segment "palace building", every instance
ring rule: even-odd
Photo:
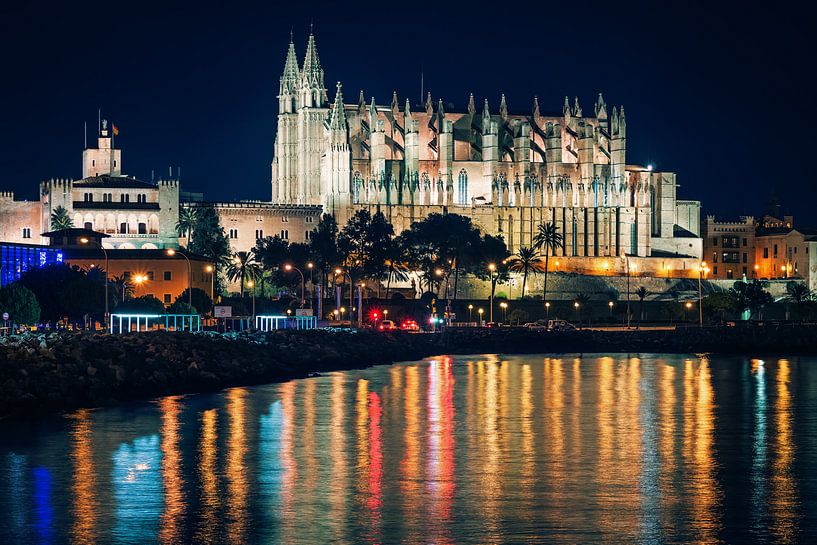
[[[122,173],[121,150],[113,148],[113,133],[103,119],[100,128],[97,148],[86,148],[83,152],[82,178],[78,180],[68,179],[52,179],[41,182],[38,201],[17,201],[11,192],[0,193],[0,240],[19,243],[45,243],[42,233],[51,231],[51,215],[60,210],[70,218],[74,227],[92,230],[109,235],[104,241],[105,247],[121,249],[157,249],[178,247],[178,236],[176,229],[179,207],[179,180],[160,180],[153,184]]]
[[[314,35],[310,34],[303,63],[299,64],[294,44],[290,42],[280,82],[278,119],[271,178],[272,204],[319,206],[342,222],[360,208],[379,209],[390,219],[398,233],[432,212],[468,215],[483,231],[503,236],[511,252],[531,243],[539,224],[554,221],[565,238],[565,248],[557,253],[573,260],[577,269],[594,269],[593,261],[624,257],[701,259],[700,202],[677,200],[677,174],[626,163],[628,127],[624,108],[608,105],[600,93],[587,113],[577,98],[571,103],[567,99],[558,114],[543,112],[535,96],[529,113],[514,112],[502,95],[497,106],[469,96],[466,109],[459,111],[429,93],[422,108],[400,100],[396,92],[385,105],[361,93],[355,103],[346,103],[339,82],[332,101],[328,98]]]

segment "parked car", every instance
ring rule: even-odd
[[[528,322],[523,325],[524,328],[534,331],[546,331],[547,329],[547,325],[543,323],[535,322]]]
[[[407,319],[402,322],[399,329],[406,331],[419,331],[419,324],[415,320],[411,319]]]
[[[547,331],[557,332],[558,331],[572,331],[577,329],[576,326],[564,320],[548,320],[547,327]]]
[[[383,320],[380,325],[378,329],[381,331],[388,331],[395,330],[396,328],[394,321],[390,320]]]

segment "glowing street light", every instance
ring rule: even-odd
[[[473,304],[469,304],[467,308],[468,308],[469,314],[469,325],[472,321],[472,312],[474,307]]]
[[[507,323],[507,310],[508,306],[507,302],[502,302],[501,301],[500,306],[503,310],[503,323]]]
[[[490,302],[489,317],[489,321],[493,322],[494,293],[495,289],[494,274],[496,270],[496,266],[493,262],[488,264],[488,269],[490,273],[491,285]]]
[[[483,321],[483,319],[484,309],[480,308],[479,307],[478,311],[480,322],[480,326],[482,325]]]
[[[211,289],[210,298],[212,303],[215,304],[214,295],[214,285],[215,269],[213,265],[207,265],[204,267],[205,272],[209,273],[211,277]]]
[[[252,308],[253,324],[255,321],[256,310],[255,303],[255,284],[253,280],[252,279],[248,281],[247,280],[246,286],[251,289],[252,303]]]
[[[550,301],[545,303],[546,313],[546,320],[549,316],[549,309],[551,305]]]
[[[611,318],[612,316],[613,309],[614,307],[614,303],[613,301],[609,301],[608,304],[609,311]]]

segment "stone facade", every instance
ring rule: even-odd
[[[555,222],[565,239],[565,248],[558,253],[566,258],[607,258],[626,255],[644,257],[688,256],[700,258],[701,248],[697,228],[690,228],[701,207],[697,201],[676,201],[676,174],[626,164],[627,119],[623,107],[609,107],[600,94],[595,102],[592,115],[586,115],[577,98],[572,105],[566,99],[560,115],[543,114],[535,98],[530,114],[512,113],[503,95],[497,109],[492,112],[487,98],[478,111],[472,94],[465,111],[455,111],[429,94],[424,105],[413,109],[408,100],[402,106],[395,92],[389,105],[366,101],[362,91],[357,103],[344,103],[340,82],[330,105],[314,36],[310,34],[303,66],[299,68],[294,43],[290,43],[279,88],[279,114],[272,170],[272,203],[284,206],[294,204],[320,206],[342,223],[359,208],[379,209],[390,218],[398,232],[432,212],[451,212],[468,216],[486,232],[503,236],[511,252],[531,244],[539,223]],[[678,226],[685,235],[678,242]]]
[[[214,206],[219,216],[219,220],[230,243],[232,252],[251,250],[256,244],[258,239],[270,236],[277,236],[291,243],[299,243],[308,242],[310,234],[317,226],[321,213],[321,207],[312,205],[279,205],[261,202],[218,202],[214,203],[190,202],[182,205],[193,208],[205,206]]]

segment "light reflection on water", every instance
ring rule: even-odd
[[[164,398],[153,402],[50,418],[32,423],[4,423],[0,429],[0,507],[6,515],[0,530],[1,543],[244,543],[455,543],[550,542],[664,543],[814,542],[817,538],[817,360],[706,358],[643,355],[639,356],[446,357],[253,388],[236,388],[217,394]]]

